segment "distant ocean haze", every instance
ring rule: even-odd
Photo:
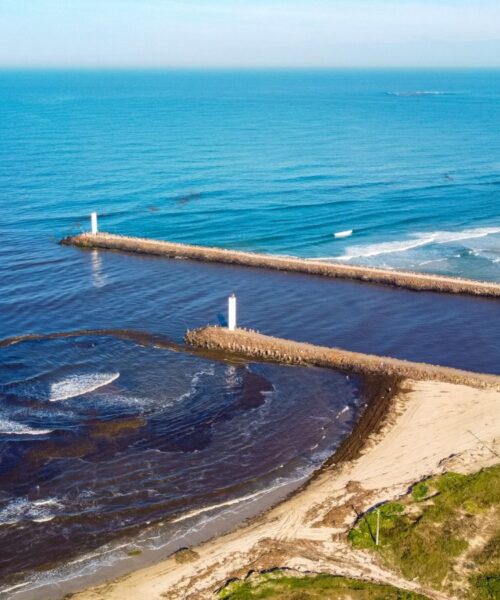
[[[385,287],[220,265],[79,250],[56,244],[62,237],[90,229],[90,213],[97,210],[100,230],[190,243],[438,273],[500,281],[500,80],[498,71],[339,71],[160,72],[14,71],[0,73],[0,278],[0,339],[28,333],[70,332],[89,328],[130,330],[130,338],[92,335],[24,342],[0,349],[0,545],[6,550],[0,553],[0,572],[12,598],[37,597],[36,586],[119,563],[131,548],[164,548],[216,517],[225,502],[230,513],[283,486],[300,484],[349,433],[362,407],[360,381],[335,372],[266,365],[234,365],[138,343],[137,329],[181,342],[186,329],[217,322],[231,292],[237,294],[239,323],[272,335],[498,374],[499,310],[495,300],[417,293]]]

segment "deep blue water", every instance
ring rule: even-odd
[[[315,257],[339,257],[355,261],[499,280],[500,198],[500,71],[455,71],[188,72],[100,72],[0,73],[1,201],[13,209],[3,213],[8,237],[27,231],[46,238],[82,229],[91,209],[100,212],[106,230],[206,244]],[[334,239],[334,232],[354,230],[351,238]]]
[[[14,335],[111,328],[143,331],[180,341],[186,329],[215,322],[230,292],[238,294],[240,323],[273,335],[500,374],[500,318],[498,301],[422,293],[290,274],[73,249],[56,244],[63,236],[87,229],[89,212],[97,210],[102,230],[193,243],[413,269],[500,281],[500,71],[135,72],[11,72],[0,72],[0,340]],[[305,478],[347,435],[361,408],[358,382],[335,372],[264,365],[233,365],[109,336],[81,335],[74,338],[46,339],[0,348],[0,577],[15,585],[16,574],[26,571],[13,597],[39,583],[66,579],[125,558],[129,548],[165,548],[187,530],[170,522],[177,516]],[[195,529],[218,512],[208,511],[181,523]],[[34,574],[33,570],[59,561],[72,556],[71,566]],[[333,233],[353,229],[351,237],[335,238]],[[100,558],[94,556],[101,543],[109,544]]]

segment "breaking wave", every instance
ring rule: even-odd
[[[406,91],[388,92],[388,95],[399,97],[412,97],[433,96],[440,96],[447,95],[451,92],[442,91],[430,90],[418,90],[414,91]]]
[[[86,394],[94,391],[113,382],[120,376],[119,372],[113,373],[97,373],[73,374],[56,380],[50,381],[46,377],[27,381],[9,386],[8,390],[23,398],[28,399],[54,402],[68,399]]]
[[[56,498],[49,498],[41,500],[37,500],[33,501],[26,498],[17,498],[7,504],[4,508],[0,510],[0,525],[10,525],[24,521],[30,521],[40,523],[52,520],[63,506]]]
[[[50,429],[40,429],[34,428],[12,420],[4,418],[0,418],[0,435],[45,435],[50,433],[54,430]]]
[[[50,392],[49,401],[58,401],[67,399],[89,393],[95,390],[111,383],[119,377],[119,373],[94,373],[96,374],[75,375],[54,383],[50,384]]]
[[[361,246],[352,246],[347,248],[344,255],[335,258],[341,260],[347,261],[360,258],[369,258],[385,254],[404,252],[420,247],[432,244],[445,244],[465,240],[484,237],[500,233],[500,227],[487,227],[485,228],[475,228],[458,231],[446,231],[420,232],[412,234],[410,239],[379,243],[380,244],[369,244]]]

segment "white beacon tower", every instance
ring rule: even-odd
[[[92,212],[91,215],[91,231],[92,235],[96,235],[98,231],[97,220],[97,214],[96,212]]]
[[[237,310],[236,297],[233,293],[228,299],[228,329],[233,332],[236,328],[236,322]]]

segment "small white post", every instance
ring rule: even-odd
[[[96,212],[92,212],[91,215],[91,231],[92,235],[96,235],[98,231],[97,222],[97,214]]]
[[[234,331],[236,327],[236,297],[233,293],[228,299],[228,328],[230,331]]]
[[[380,526],[380,509],[377,509],[377,517],[376,536],[376,546],[380,545],[379,544]]]

